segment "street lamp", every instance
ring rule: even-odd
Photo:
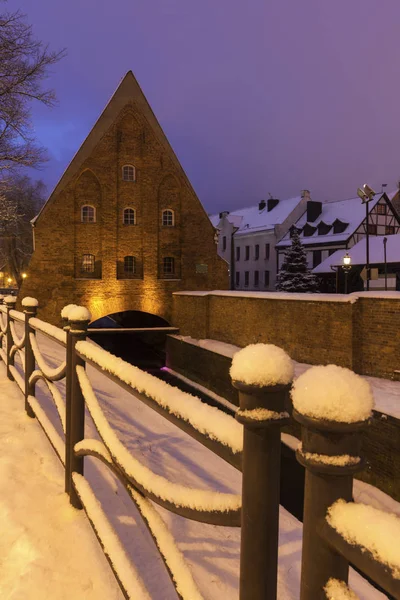
[[[368,228],[369,214],[368,203],[373,199],[376,193],[371,187],[366,184],[364,184],[362,189],[358,187],[357,193],[360,198],[366,207],[366,265],[367,277],[366,281],[367,285],[367,291],[369,291],[370,274],[369,255],[369,226]]]
[[[384,254],[384,266],[385,284],[385,291],[387,291],[387,251],[386,247],[387,243],[387,238],[385,237],[383,238]]]
[[[12,278],[10,277],[8,277],[7,280],[9,287],[11,287]]]
[[[351,269],[351,258],[350,256],[347,252],[346,254],[343,258],[343,263],[342,268],[344,272],[345,278],[345,294],[349,293],[348,292],[348,276],[349,272]]]
[[[22,278],[25,279],[26,279],[27,275],[26,273],[22,273]]]

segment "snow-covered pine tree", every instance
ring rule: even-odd
[[[284,256],[284,260],[278,274],[276,286],[277,291],[298,293],[305,292],[318,292],[318,280],[308,267],[307,262],[306,252],[301,242],[298,230],[294,227],[291,235],[292,243],[285,252]]]

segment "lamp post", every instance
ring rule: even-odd
[[[369,256],[369,214],[368,203],[375,197],[376,193],[368,184],[364,184],[362,188],[358,188],[357,193],[363,203],[365,203],[366,209],[366,273],[367,271],[366,288],[369,292],[370,273]]]
[[[347,252],[346,254],[343,258],[343,263],[342,268],[344,272],[345,280],[345,294],[349,293],[348,292],[348,275],[351,269],[351,258],[350,256]]]
[[[383,238],[384,254],[384,265],[385,283],[385,291],[387,291],[387,255],[386,251],[387,239],[386,237]]]

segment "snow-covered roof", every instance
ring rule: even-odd
[[[303,245],[325,244],[335,242],[346,242],[362,223],[366,215],[365,205],[361,201],[359,197],[345,200],[326,203],[323,203],[321,213],[315,221],[311,222],[307,222],[307,210],[295,224],[297,228],[302,230],[300,236]],[[285,247],[291,244],[290,233],[289,231],[276,246],[279,247]],[[343,225],[347,225],[343,231],[339,233],[333,233],[333,225],[336,221],[340,221]],[[303,229],[306,225],[317,228],[312,235],[305,236]],[[378,194],[373,200],[371,200],[368,205],[370,210],[378,203],[383,194]],[[319,233],[318,228],[320,224],[332,227],[326,234]]]
[[[352,265],[366,265],[366,238],[364,238],[348,250],[342,249],[335,252],[312,270],[317,274],[328,273],[332,272],[331,266],[338,266],[343,264],[343,258],[347,251],[350,256]],[[370,264],[384,264],[384,246],[383,242],[384,236],[369,236],[369,256]],[[386,251],[386,263],[400,263],[400,234],[385,236],[387,240]]]
[[[264,209],[259,210],[259,204],[230,212],[227,216],[228,220],[238,229],[236,235],[243,235],[254,232],[272,229],[277,225],[282,224],[301,201],[301,196],[297,196],[292,198],[284,200],[280,200],[269,212],[267,201]],[[213,225],[217,227],[220,220],[219,214],[214,215],[210,215],[210,219]]]

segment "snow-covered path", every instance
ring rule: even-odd
[[[122,596],[84,513],[71,508],[63,491],[63,469],[36,420],[29,419],[24,412],[22,395],[15,384],[6,380],[4,364],[0,363],[0,523],[2,534],[0,541],[0,598],[10,600],[41,600],[45,598],[83,600],[121,600]],[[201,488],[240,493],[241,477],[238,472],[102,375],[88,367],[88,373],[103,409],[119,438],[139,460],[156,472],[178,483]],[[189,521],[157,508],[176,539],[205,600],[236,600],[238,595],[240,529],[215,527]],[[115,478],[101,465],[90,458],[85,461],[85,472],[126,549],[154,600],[174,600],[176,596],[157,551],[145,527],[125,492]],[[281,507],[280,516],[279,582],[279,600],[297,600],[299,595],[302,525]],[[350,582],[362,600],[381,600],[384,596],[375,591],[358,574],[352,573]],[[47,361],[56,365],[62,358],[63,349],[38,335],[39,345]],[[371,498],[378,507],[387,497],[362,483],[363,502]],[[38,385],[38,397],[49,414],[56,415]],[[87,419],[86,437],[96,437],[92,422]],[[389,498],[387,508],[395,504]]]
[[[59,600],[119,600],[123,597],[84,513],[71,508],[63,488],[63,469],[51,448],[38,423],[25,414],[23,398],[15,383],[9,381],[6,377],[4,364],[0,363],[0,599],[5,600],[43,600],[50,597]]]

